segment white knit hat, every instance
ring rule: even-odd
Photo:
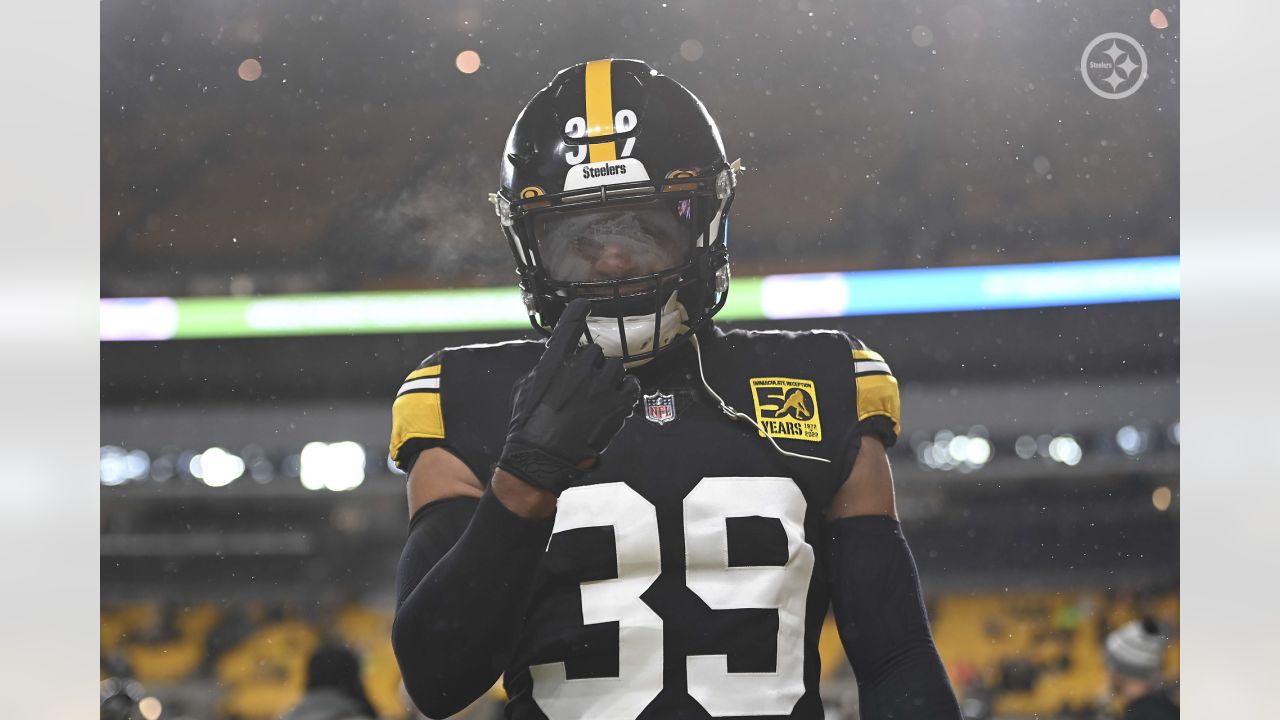
[[[1168,643],[1168,637],[1154,620],[1148,617],[1141,620],[1134,620],[1109,634],[1105,641],[1105,651],[1107,664],[1113,672],[1136,677],[1147,677],[1157,674],[1161,667],[1165,650]]]

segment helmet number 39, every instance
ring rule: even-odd
[[[637,117],[634,111],[627,109],[619,109],[614,116],[614,135],[629,132],[634,129],[637,123]],[[564,131],[567,137],[575,139],[587,137],[587,124],[584,117],[578,116],[568,119]],[[578,165],[587,159],[589,144],[573,145],[566,155],[566,161],[571,165]],[[619,158],[630,157],[635,143],[635,137],[625,139]]]

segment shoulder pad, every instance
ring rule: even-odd
[[[847,336],[852,353],[853,369],[856,386],[859,432],[878,435],[887,447],[894,445],[900,430],[900,400],[898,383],[884,357],[856,337]]]
[[[475,444],[473,423],[464,422],[469,419],[455,415],[474,405],[483,412],[506,404],[511,387],[499,387],[503,382],[500,378],[517,377],[528,369],[541,353],[543,343],[529,340],[516,340],[507,342],[469,345],[443,349],[432,354],[405,377],[397,393],[392,410],[391,459],[403,470],[408,471],[417,455],[428,448],[448,445],[466,460],[472,454],[459,447]],[[475,403],[445,402],[445,398],[459,395],[453,390],[462,390],[462,399],[476,399]],[[496,419],[504,425],[508,419],[504,416]],[[445,417],[452,412],[456,417]]]
[[[391,458],[403,470],[408,470],[410,457],[401,457],[401,451],[410,440],[418,439],[443,441],[445,437],[445,428],[440,393],[444,350],[431,355],[406,376],[397,393],[392,410],[392,433],[390,445]],[[427,446],[439,443],[423,443]]]

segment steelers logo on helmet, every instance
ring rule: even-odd
[[[604,59],[567,67],[529,101],[511,129],[503,155],[501,185],[493,199],[517,265],[522,293],[532,326],[547,335],[569,300],[581,297],[592,301],[588,332],[607,354],[635,365],[677,346],[720,311],[727,297],[727,225],[739,164],[728,164],[718,129],[702,103],[680,84],[638,60]]]

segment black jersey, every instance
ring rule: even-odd
[[[898,386],[882,357],[840,332],[725,332],[714,327],[698,334],[707,383],[731,406],[756,419],[784,450],[824,458],[827,462],[783,456],[752,425],[728,418],[701,386],[691,343],[632,371],[641,381],[644,399],[602,456],[599,466],[559,497],[553,532],[540,568],[516,652],[504,676],[510,718],[655,718],[762,717],[820,718],[818,640],[828,603],[822,521],[833,496],[851,470],[859,433],[874,432],[891,444],[898,433]],[[425,448],[442,446],[460,457],[484,483],[491,477],[507,433],[513,384],[536,363],[545,345],[534,340],[446,349],[433,355],[407,377],[394,406],[392,457],[405,468]]]

